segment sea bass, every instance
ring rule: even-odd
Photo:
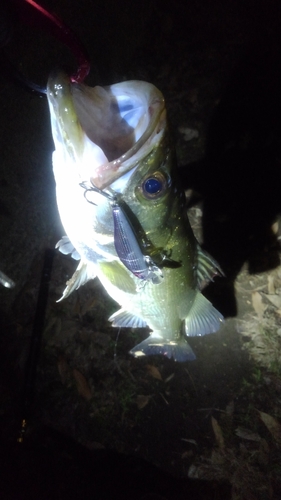
[[[135,356],[161,354],[178,361],[195,360],[195,355],[187,341],[188,336],[200,336],[217,331],[224,318],[201,293],[201,286],[223,272],[215,260],[202,250],[194,236],[187,217],[185,205],[185,196],[178,179],[175,153],[167,126],[165,103],[162,93],[153,85],[142,81],[128,81],[105,87],[96,86],[92,88],[85,85],[72,83],[64,72],[56,72],[50,76],[47,89],[55,151],[53,155],[53,167],[56,184],[57,203],[62,223],[67,235],[57,245],[62,253],[70,253],[75,258],[80,260],[77,270],[68,282],[62,298],[67,296],[81,285],[97,276],[108,294],[122,307],[108,319],[114,327],[150,328],[151,335],[129,352]]]

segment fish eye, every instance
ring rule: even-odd
[[[144,179],[141,186],[143,195],[147,198],[150,199],[155,199],[161,196],[165,193],[167,185],[167,182],[165,178],[161,172],[156,172],[152,174],[151,174]]]

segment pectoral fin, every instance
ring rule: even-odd
[[[66,285],[67,285],[65,289],[61,298],[56,302],[59,302],[70,295],[73,291],[77,289],[91,279],[94,279],[96,275],[94,266],[89,263],[90,262],[85,262],[81,259],[78,266],[71,279],[67,281]]]
[[[100,262],[98,265],[100,269],[101,273],[113,286],[124,292],[133,294],[137,293],[136,286],[134,281],[127,270],[123,264],[116,260],[110,262]],[[105,288],[107,288],[105,284]],[[102,275],[101,279],[102,282]]]
[[[197,292],[195,299],[191,308],[189,311],[188,315],[185,319],[185,332],[187,336],[202,336],[207,334],[216,332],[220,327],[223,321],[223,317],[201,293]]]
[[[117,327],[122,327],[141,328],[145,328],[148,324],[141,318],[132,314],[124,309],[120,309],[109,317],[109,321],[113,322],[112,323],[112,326]]]
[[[77,251],[68,237],[69,236],[62,236],[61,240],[58,241],[55,248],[59,250],[62,254],[66,255],[71,254],[71,257],[76,260],[80,260],[81,258],[80,254]]]

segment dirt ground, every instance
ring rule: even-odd
[[[64,20],[78,35],[86,46],[93,65],[88,84],[108,84],[127,79],[142,79],[154,83],[164,94],[177,152],[180,176],[186,190],[188,213],[194,232],[204,248],[216,258],[225,272],[225,278],[218,278],[203,292],[226,318],[221,330],[215,334],[189,340],[198,359],[189,363],[179,363],[157,356],[135,359],[128,354],[129,350],[148,335],[148,331],[124,329],[117,333],[106,320],[117,308],[98,281],[92,281],[62,302],[56,303],[77,264],[72,259],[55,252],[49,285],[47,309],[37,367],[24,385],[46,248],[52,250],[63,232],[57,211],[51,161],[53,148],[46,100],[31,93],[13,81],[8,70],[0,76],[1,123],[0,214],[1,241],[0,267],[17,285],[12,289],[0,288],[1,326],[1,383],[0,435],[5,447],[17,442],[23,417],[28,420],[24,441],[42,445],[60,467],[60,457],[70,461],[74,476],[79,445],[90,452],[117,452],[157,467],[160,475],[153,490],[151,485],[138,497],[135,491],[144,479],[141,472],[133,485],[130,498],[157,499],[174,498],[163,476],[174,478],[174,484],[190,493],[187,498],[220,498],[234,500],[281,499],[281,270],[280,263],[281,213],[280,178],[281,146],[281,52],[280,7],[278,2],[226,1],[174,2],[146,1],[141,4],[137,16],[131,3],[123,0],[121,15],[116,3],[85,0],[70,3],[52,0],[43,3]],[[74,64],[67,50],[49,35],[18,22],[16,17],[9,43],[2,49],[10,60],[29,77],[43,85],[52,67]],[[193,492],[188,479],[202,479],[212,486],[212,491]],[[58,496],[40,493],[41,498],[73,498],[66,488]],[[74,448],[60,444],[56,433],[70,439]],[[23,462],[15,450],[17,467]],[[86,489],[83,498],[93,498]],[[88,476],[87,465],[80,474]],[[15,493],[5,498],[22,498]],[[71,478],[61,472],[66,483]]]

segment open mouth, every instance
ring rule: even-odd
[[[106,87],[97,86],[92,88],[85,85],[73,84],[64,72],[56,72],[51,75],[48,82],[47,91],[51,115],[52,129],[56,149],[63,147],[72,160],[81,164],[86,164],[92,183],[102,190],[134,167],[158,145],[163,135],[166,123],[166,116],[164,99],[160,91],[154,85],[140,81],[133,81],[123,82]]]

